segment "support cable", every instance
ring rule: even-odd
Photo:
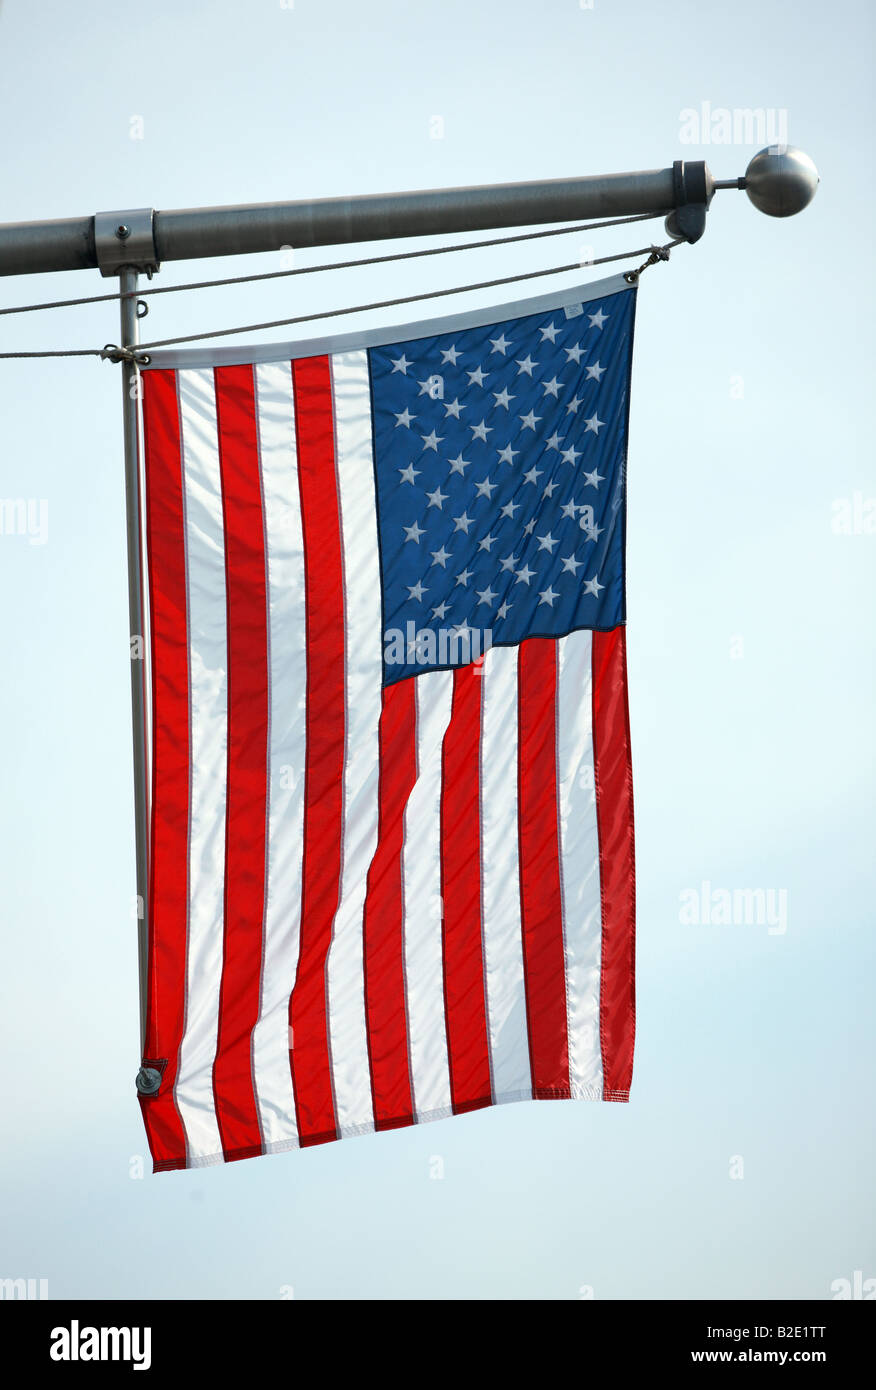
[[[138,298],[155,295],[257,282],[334,270],[360,267],[475,249],[487,248],[558,235],[565,235],[653,219],[666,215],[662,212],[643,214],[511,236],[389,254],[347,261],[326,263],[320,265],[167,286],[161,286],[138,291]],[[18,306],[0,308],[0,316],[48,309],[63,308],[118,300],[123,297],[119,292]]]
[[[638,269],[630,272],[625,277],[630,284],[637,284],[639,277],[650,265],[669,260],[670,250],[684,239],[678,238],[660,247],[652,246],[590,260],[583,264],[578,262],[437,290],[287,318],[194,334],[189,334],[145,343],[135,349],[126,349],[110,343],[100,350],[94,349],[0,353],[0,359],[90,356],[117,362],[134,362],[148,366],[150,349],[165,347],[246,333],[251,333],[392,307],[525,281],[647,255],[647,260]],[[132,295],[113,295],[106,298],[119,299],[136,297]]]

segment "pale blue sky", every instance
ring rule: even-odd
[[[873,534],[832,528],[843,503],[876,496],[872,418],[872,7],[866,3],[694,3],[456,0],[426,5],[272,0],[158,0],[147,7],[6,0],[0,13],[0,124],[5,136],[0,219],[52,218],[144,205],[167,208],[622,171],[706,156],[716,178],[740,175],[756,147],[683,143],[684,108],[770,108],[787,113],[788,137],[816,159],[823,183],[811,208],[788,222],[763,218],[740,193],[717,194],[704,240],[643,277],[638,306],[629,461],[628,612],[638,871],[638,1045],[630,1105],[520,1104],[425,1126],[207,1170],[131,1178],[146,1147],[133,1087],[138,1041],[123,488],[118,368],[92,360],[0,364],[0,496],[48,501],[48,541],[0,536],[2,1040],[0,1276],[48,1278],[50,1296],[263,1298],[434,1297],[614,1298],[825,1297],[834,1279],[876,1275],[873,1229]],[[153,300],[146,335],[164,337],[447,286],[572,260],[575,237],[498,251]],[[101,345],[119,336],[113,305],[0,319],[0,349]],[[682,892],[712,887],[786,891],[787,930],[680,922]],[[6,281],[5,304],[102,292],[97,271]],[[157,283],[278,268],[277,256],[167,265]],[[598,255],[646,243],[660,233],[658,225],[591,236]],[[489,301],[483,294],[443,303],[439,312]],[[301,252],[296,263],[314,265],[335,252]],[[389,311],[348,326],[405,321]]]

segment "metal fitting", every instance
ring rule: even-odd
[[[145,208],[122,213],[115,212],[97,213],[94,219],[94,234],[96,258],[102,277],[118,275],[123,267],[129,267],[150,277],[159,267],[154,231],[154,209]]]

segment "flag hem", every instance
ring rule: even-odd
[[[601,280],[499,305],[493,303],[458,313],[401,324],[395,323],[358,331],[291,342],[205,347],[149,351],[149,364],[142,364],[141,370],[184,369],[239,365],[257,365],[402,343],[455,331],[492,324],[502,319],[515,318],[585,303],[620,293],[635,292],[636,287],[625,280],[622,273]]]
[[[464,1113],[475,1113],[470,1106],[458,1110],[450,1106],[442,1106],[432,1110],[418,1113],[414,1122],[407,1116],[396,1123],[392,1120],[382,1121],[379,1129],[372,1123],[343,1126],[343,1132],[329,1131],[324,1134],[311,1136],[302,1144],[299,1139],[284,1139],[229,1152],[219,1151],[206,1155],[157,1160],[153,1161],[153,1173],[206,1167],[317,1146],[323,1143],[380,1132],[394,1132],[399,1128],[412,1128],[418,1125],[456,1117]],[[629,1103],[629,1090],[612,1090],[577,1084],[569,1087],[543,1088],[506,1093],[484,1103],[481,1109],[525,1101],[556,1100]]]

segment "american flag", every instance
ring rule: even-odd
[[[558,1098],[627,1101],[631,1082],[634,1026],[633,812],[626,684],[624,568],[625,468],[635,289],[619,277],[584,288],[416,325],[290,346],[156,353],[143,372],[143,471],[150,824],[146,1065],[162,1073],[158,1093],[140,1099],[156,1171],[226,1161],[432,1120],[507,1101]]]

